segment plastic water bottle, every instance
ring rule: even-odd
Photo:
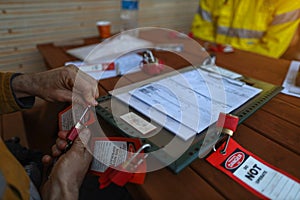
[[[121,11],[120,15],[121,23],[121,31],[124,31],[137,28],[138,26],[138,15],[139,1],[137,0],[121,0]]]

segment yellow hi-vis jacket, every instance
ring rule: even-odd
[[[286,51],[298,27],[300,20],[300,0],[223,0],[200,0],[198,11],[195,15],[191,30],[194,37],[220,44],[230,44],[235,48],[258,53],[268,56],[278,58]]]

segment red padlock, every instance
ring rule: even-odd
[[[221,132],[226,134],[230,136],[234,135],[233,134],[236,130],[239,120],[240,119],[236,116],[230,114],[220,113],[219,116],[218,120],[216,124],[217,128],[220,129]]]
[[[235,132],[238,125],[239,119],[238,117],[230,114],[220,113],[219,116],[218,120],[216,124],[217,129],[222,133],[228,135],[227,138],[226,143],[225,141],[224,147],[221,151],[221,154],[226,154],[226,150],[228,146],[230,139],[230,137],[232,137],[234,132]]]
[[[144,52],[143,55],[143,61],[141,63],[141,67],[144,72],[150,75],[155,75],[159,74],[163,71],[164,67],[164,65],[163,61],[158,59],[153,56],[152,52],[148,50],[149,51]]]

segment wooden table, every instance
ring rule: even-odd
[[[280,93],[240,125],[233,138],[241,145],[267,162],[300,179],[300,99]],[[214,168],[204,160],[197,159],[188,167],[178,174],[174,174],[170,170],[166,168],[153,172],[148,173],[144,185],[137,185],[127,184],[128,188],[136,199],[243,199],[259,199],[230,178],[222,172]],[[277,85],[281,85],[289,68],[290,60],[274,59],[247,52],[237,50],[233,53],[216,53],[216,61],[218,65],[250,77]],[[72,47],[59,47],[52,44],[43,44],[38,47],[45,60],[49,68],[55,68],[61,66],[67,61],[75,60],[75,58],[65,53],[65,50]],[[100,81],[101,94],[104,95],[113,88],[119,78],[113,78]],[[174,66],[183,61],[170,59],[168,53],[159,55],[164,59],[173,62]],[[87,43],[99,42],[97,38],[90,38],[83,40]]]

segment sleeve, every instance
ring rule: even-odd
[[[2,174],[2,180],[0,180],[0,185],[1,183],[2,185],[2,196],[0,191],[0,199],[30,199],[30,179],[23,167],[20,163],[8,149],[1,138],[0,139],[0,155],[1,159],[0,166],[0,179]],[[1,185],[0,188],[1,190]]]
[[[300,21],[300,2],[298,1],[291,2],[285,1],[281,1],[277,6],[274,16],[266,32],[262,38],[257,45],[253,46],[249,51],[256,52],[264,55],[273,57],[278,58],[287,50],[298,28]]]
[[[212,2],[214,1],[210,0],[206,1],[207,0],[201,0],[199,1],[199,5],[197,11],[197,12],[194,17],[192,24],[191,31],[194,37],[202,39],[207,41],[214,42],[215,29],[214,28],[212,16]]]
[[[36,99],[32,96],[18,99],[13,92],[12,88],[11,87],[11,82],[16,76],[20,75],[20,74],[8,72],[4,73],[0,72],[0,103],[1,101],[0,108],[0,114],[2,114],[9,113],[32,107]]]

